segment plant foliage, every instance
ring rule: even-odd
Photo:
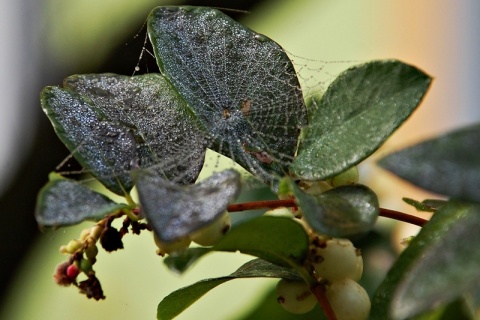
[[[123,247],[121,238],[129,232],[153,231],[158,241],[175,249],[158,252],[170,254],[163,260],[172,271],[183,272],[207,253],[218,251],[239,252],[258,258],[245,264],[229,276],[203,280],[173,292],[158,304],[157,319],[172,319],[218,285],[237,278],[273,277],[305,282],[320,303],[328,319],[335,316],[327,298],[330,281],[317,276],[316,266],[325,258],[320,253],[332,237],[355,238],[368,237],[382,211],[374,191],[354,181],[338,186],[327,179],[338,177],[372,154],[416,109],[430,86],[431,77],[415,67],[396,60],[373,61],[352,67],[340,74],[321,97],[315,96],[306,103],[293,64],[281,46],[274,41],[243,26],[217,10],[206,7],[156,7],[147,19],[148,32],[161,73],[132,76],[109,74],[76,75],[65,79],[63,87],[46,87],[41,94],[41,105],[58,136],[85,170],[111,191],[125,198],[125,203],[118,203],[92,189],[86,181],[75,181],[57,175],[39,191],[35,216],[40,227],[61,227],[92,219],[98,223],[60,250],[70,258],[57,268],[55,279],[59,284],[76,286],[90,298],[104,299],[103,291],[92,267],[96,260],[97,242],[109,252]],[[443,305],[435,319],[460,306],[467,293],[474,297],[480,278],[477,267],[480,262],[480,251],[473,243],[479,242],[480,214],[480,126],[475,125],[386,156],[378,163],[384,168],[423,188],[444,195],[446,199],[404,200],[418,210],[432,212],[433,216],[400,256],[374,295],[371,316],[375,319],[408,319]],[[220,230],[223,237],[210,246],[187,247],[193,235],[216,224],[225,211],[232,210],[245,179],[231,168],[197,182],[207,147],[229,157],[280,197],[264,207],[292,206],[286,217],[266,216],[243,220],[229,229],[228,223]],[[113,228],[112,221],[120,217],[126,217],[120,230]],[[87,280],[77,283],[78,271],[86,274]],[[130,192],[135,185],[138,192],[138,204]],[[259,205],[251,202],[245,208]],[[178,247],[186,239],[186,247]]]

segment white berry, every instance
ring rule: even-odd
[[[332,189],[332,185],[331,187],[326,181],[315,181],[311,182],[305,181],[299,182],[301,187],[304,192],[311,195],[318,195],[322,193],[331,189]]]
[[[295,217],[291,210],[289,208],[283,207],[279,207],[274,209],[269,210],[264,213],[265,216],[284,217],[293,218]]]
[[[230,213],[226,212],[223,214],[213,222],[210,224],[193,233],[190,237],[191,240],[196,243],[203,246],[210,246],[214,244],[224,236],[229,230],[231,226]]]
[[[316,247],[314,253],[311,258],[316,275],[320,278],[332,281],[340,280],[346,278],[352,279],[358,281],[361,277],[363,270],[363,258],[358,254],[357,250],[353,245],[349,239],[329,239],[321,247]]]
[[[330,182],[333,187],[335,187],[347,185],[351,185],[359,182],[359,174],[358,170],[356,166],[354,166],[350,168],[341,173],[336,176],[333,177]]]
[[[312,310],[315,306],[317,302],[315,297],[310,290],[309,286],[305,282],[301,281],[296,281],[281,279],[278,283],[276,288],[277,290],[277,300],[282,306],[286,311],[297,314],[301,314],[306,313]]]
[[[184,250],[188,248],[191,242],[192,241],[188,238],[179,239],[179,240],[168,243],[162,241],[158,239],[158,238],[154,233],[154,239],[155,243],[158,247],[157,254],[162,256],[166,254],[170,254]]]
[[[326,296],[336,316],[337,320],[367,320],[369,315],[371,306],[369,297],[366,291],[356,281],[349,279],[345,279],[334,282],[327,286],[326,292]]]

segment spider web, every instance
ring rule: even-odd
[[[175,135],[182,132],[164,133],[165,139],[171,142],[168,146],[168,152],[147,165],[167,171],[192,158],[192,144],[202,144],[208,148],[199,180],[226,168],[234,167],[241,172],[249,188],[264,186],[259,180],[264,182],[288,173],[288,166],[293,160],[299,130],[307,124],[306,115],[288,106],[302,104],[311,97],[320,95],[325,91],[326,87],[338,74],[342,65],[350,65],[352,61],[322,61],[300,57],[284,50],[274,43],[269,43],[268,49],[260,52],[253,50],[258,42],[268,42],[269,39],[261,35],[235,29],[233,33],[240,40],[234,41],[224,41],[232,37],[232,31],[221,19],[210,28],[205,28],[205,21],[198,24],[171,23],[171,31],[181,28],[192,37],[183,40],[180,50],[175,48],[178,54],[168,63],[182,67],[187,73],[179,73],[179,78],[169,78],[177,88],[182,88],[182,94],[188,103],[202,106],[204,112],[197,114],[210,132],[191,135],[187,141],[175,142]],[[192,175],[192,171],[187,168],[172,180],[180,182],[187,176]],[[140,70],[140,60],[145,58],[144,52],[154,55],[144,45],[135,72]],[[122,109],[129,103],[119,98],[115,103]],[[209,13],[200,19],[208,19],[216,16],[219,12]],[[274,172],[268,168],[273,163],[278,165]],[[284,61],[287,54],[292,62]],[[182,41],[182,39],[172,39],[172,41]],[[160,128],[165,124],[158,123]]]

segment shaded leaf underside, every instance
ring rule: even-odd
[[[226,211],[227,206],[236,198],[240,190],[240,176],[235,170],[226,170],[215,174],[199,183],[184,187],[162,178],[155,173],[148,169],[137,171],[135,179],[142,210],[159,239],[164,242],[172,242],[183,238],[211,223]]]
[[[54,227],[77,224],[85,220],[99,220],[103,218],[108,214],[127,207],[124,203],[116,203],[106,197],[75,181],[67,179],[61,179],[48,182],[40,191],[37,198],[35,213],[35,217],[40,227]]]
[[[480,202],[480,123],[460,130],[443,135],[389,155],[379,161],[379,165],[416,185],[431,191],[453,197]]]

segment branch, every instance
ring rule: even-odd
[[[311,291],[315,296],[320,305],[324,312],[328,320],[335,320],[337,319],[335,314],[326,296],[325,291],[325,287],[324,285],[319,283],[315,286],[311,288]]]
[[[295,207],[297,206],[294,199],[288,199],[286,200],[272,200],[258,201],[235,204],[232,204],[227,207],[227,211],[231,212],[235,212],[251,210],[267,208],[273,209],[271,208],[286,207]]]
[[[281,207],[298,207],[294,199],[288,199],[286,200],[269,200],[232,204],[227,207],[227,211],[231,212],[235,212],[251,210],[260,209],[269,209]],[[405,222],[416,225],[421,227],[425,225],[428,221],[428,220],[412,215],[390,209],[380,208],[380,216],[389,218]]]
[[[416,225],[422,227],[428,222],[428,220],[412,215],[397,211],[383,208],[380,208],[380,216],[389,218],[405,222]]]

